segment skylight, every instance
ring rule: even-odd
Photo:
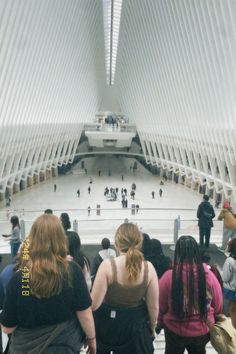
[[[103,0],[103,6],[104,28],[105,51],[106,69],[106,74],[107,84],[110,86],[114,84],[116,66],[117,52],[119,35],[120,21],[122,5],[122,0]]]

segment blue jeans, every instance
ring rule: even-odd
[[[15,257],[16,256],[20,246],[21,242],[15,242],[17,243],[12,243],[10,244],[11,248],[11,253],[12,257]]]

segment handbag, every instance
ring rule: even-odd
[[[211,344],[218,354],[236,354],[236,330],[233,326],[231,320],[223,314],[215,315],[215,322],[213,325],[207,317],[204,321],[209,328],[210,340]],[[194,306],[195,310],[199,312],[199,307],[195,299]],[[187,289],[184,286],[184,292],[186,293]]]
[[[206,323],[209,328],[210,336],[210,341],[212,346],[216,351],[219,354],[235,354],[236,352],[236,330],[232,325],[231,320],[224,315],[222,314],[218,314],[220,315],[216,315],[216,320],[215,324],[212,324],[207,318]]]

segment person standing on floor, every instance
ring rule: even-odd
[[[91,211],[91,207],[89,205],[88,207],[88,216],[90,216]]]
[[[54,184],[54,192],[56,192],[57,188],[57,186],[58,185]]]
[[[152,191],[152,199],[156,198],[155,197],[155,193],[156,192]]]
[[[93,261],[92,269],[91,273],[92,281],[94,281],[97,271],[101,263],[106,259],[114,258],[116,257],[116,253],[115,250],[111,249],[110,246],[110,240],[107,238],[103,238],[101,244],[102,248],[95,257]]]
[[[234,239],[229,242],[228,249],[230,255],[229,256],[225,261],[223,268],[222,281],[223,279],[223,294],[228,306],[228,308],[232,323],[235,329],[236,327],[236,239]]]
[[[89,195],[91,191],[91,187],[89,185],[88,189],[88,193]]]
[[[209,201],[209,196],[204,194],[203,199],[203,200],[198,207],[197,214],[199,230],[199,234],[200,240],[199,239],[200,247],[204,247],[208,248],[210,239],[211,229],[213,227],[213,223],[212,219],[215,217],[215,213],[213,208]]]
[[[101,175],[101,170],[99,170],[98,172],[99,178]]]
[[[16,256],[18,251],[21,244],[21,240],[20,225],[18,216],[12,216],[10,220],[12,227],[12,231],[10,236],[10,240],[11,252],[12,257],[14,257]]]
[[[77,193],[78,199],[80,196],[80,190],[78,188]]]
[[[139,209],[140,208],[138,204],[136,204],[136,213],[138,213]]]
[[[162,197],[163,191],[160,187],[159,192],[159,196]]]
[[[135,198],[135,194],[134,190],[131,190],[130,195],[132,197],[130,198],[134,200]]]
[[[236,220],[235,216],[232,211],[232,209],[229,202],[227,201],[226,200],[223,204],[223,208],[220,213],[218,217],[218,220],[223,220],[223,232],[222,247],[218,250],[225,252],[227,245],[228,241],[231,239],[232,239],[236,238]]]

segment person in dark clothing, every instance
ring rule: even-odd
[[[97,271],[99,267],[103,260],[116,257],[116,254],[114,250],[110,248],[110,240],[107,238],[103,238],[101,243],[102,249],[95,257],[93,261],[92,269],[91,273],[92,281],[94,281]]]
[[[44,214],[48,214],[52,215],[53,214],[53,210],[51,209],[46,209],[44,212]]]
[[[197,214],[199,230],[199,234],[200,240],[199,239],[200,247],[204,247],[208,248],[210,239],[211,229],[213,227],[213,223],[212,219],[216,216],[214,210],[212,206],[209,202],[209,196],[204,194],[203,199],[203,200],[198,207]]]
[[[131,190],[130,195],[132,197],[130,198],[134,200],[135,198],[135,194],[134,190]]]
[[[80,196],[80,190],[78,188],[77,193],[78,199]]]
[[[56,192],[57,188],[57,186],[58,185],[54,184],[54,192]]]
[[[96,348],[94,322],[91,307],[91,300],[81,268],[74,262],[67,259],[67,243],[64,232],[59,220],[56,216],[44,214],[37,218],[32,227],[29,235],[24,244],[24,249],[28,251],[28,259],[22,253],[20,270],[14,274],[7,287],[6,295],[1,316],[1,323],[3,331],[8,334],[12,333],[9,350],[10,353],[46,352],[46,349],[54,345],[60,344],[71,349],[74,353],[79,352],[83,344],[85,332],[90,354],[96,354]]]
[[[152,191],[152,199],[154,199],[155,195],[155,193],[156,192]]]
[[[88,189],[88,193],[89,195],[91,191],[91,187],[89,185]]]
[[[143,236],[142,249],[141,250],[143,254],[145,260],[146,260],[151,256],[152,252],[152,246],[151,239],[149,235],[145,233],[142,234]]]
[[[172,261],[170,257],[165,256],[163,252],[161,243],[159,240],[155,239],[152,239],[150,240],[151,244],[151,255],[147,256],[147,260],[151,262],[153,265],[156,271],[158,278],[160,279],[164,273],[172,267]]]
[[[88,216],[90,216],[91,211],[91,207],[89,205],[88,207]]]
[[[163,191],[160,187],[159,192],[159,196],[162,197]]]

